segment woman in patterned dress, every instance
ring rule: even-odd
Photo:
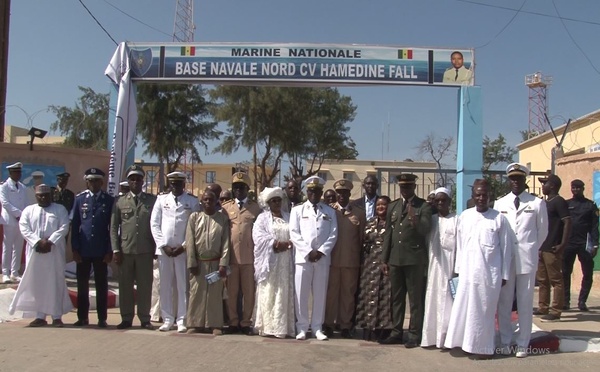
[[[381,259],[383,236],[385,231],[386,215],[388,206],[391,201],[388,196],[381,196],[376,200],[375,216],[368,220],[365,229],[365,235],[361,260],[361,270],[358,301],[356,316],[356,326],[363,329],[363,339],[374,342],[378,339],[385,339],[391,330],[392,326],[391,319],[391,285],[388,277],[384,275],[381,269]]]

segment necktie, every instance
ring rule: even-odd
[[[98,196],[96,194],[95,196],[94,194],[93,199],[94,204],[96,204],[98,200]]]
[[[18,191],[19,187],[18,183],[19,182],[15,183],[15,186]]]
[[[341,210],[342,215],[345,215],[346,210],[347,209],[343,208]]]
[[[459,69],[456,69],[455,80],[456,81],[458,77],[459,71]]]
[[[514,202],[515,208],[518,209],[520,204],[520,200],[518,196],[516,196]]]
[[[177,206],[178,202],[178,198],[176,195],[174,199],[175,199],[175,203]]]
[[[402,211],[403,213],[407,211],[408,201],[406,198],[403,203]]]
[[[133,199],[134,199],[134,202],[137,207],[138,204],[138,197],[136,194]]]
[[[313,204],[313,207],[316,215],[318,212],[318,208],[316,204]]]
[[[238,203],[240,211],[242,209],[243,205],[243,201],[239,201]]]

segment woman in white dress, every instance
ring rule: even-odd
[[[457,214],[450,212],[451,194],[449,189],[442,187],[434,190],[434,200],[433,204],[436,208],[438,213],[432,216],[432,227],[428,237],[429,247],[429,261],[424,321],[421,346],[442,348],[444,344],[448,327],[453,301],[449,286],[449,280],[453,277],[456,251],[456,236]]]
[[[261,336],[274,336],[278,338],[294,337],[295,331],[293,263],[292,250],[293,246],[290,240],[288,224],[289,220],[289,213],[282,210],[282,201],[285,193],[280,187],[274,188],[265,188],[259,196],[259,203],[266,210],[258,216],[253,228],[255,281],[257,282],[256,303],[254,311],[255,329]]]

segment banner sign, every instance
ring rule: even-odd
[[[331,44],[211,43],[169,43],[161,44],[127,43],[130,53],[132,81],[150,81],[223,84],[227,83],[246,84],[270,84],[300,86],[325,86],[375,84],[442,85],[449,86],[474,85],[474,51],[470,49],[447,49]]]

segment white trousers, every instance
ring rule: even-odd
[[[296,315],[297,319],[296,326],[298,333],[302,331],[307,332],[309,324],[309,296],[312,292],[313,301],[311,322],[310,323],[313,334],[317,331],[321,329],[324,319],[329,272],[330,260],[322,259],[315,263],[295,264],[295,299]]]
[[[4,233],[2,247],[2,274],[9,276],[9,275],[18,276],[21,265],[21,260],[23,248],[24,240],[19,229],[19,225],[3,225]]]
[[[534,288],[536,272],[524,274],[515,274],[513,270],[508,281],[501,289],[498,307],[498,320],[501,345],[511,345],[514,331],[511,320],[512,307],[516,289],[516,294],[518,313],[518,320],[519,330],[516,339],[516,346],[527,348],[529,345],[532,329]]]
[[[186,297],[187,281],[186,254],[184,252],[175,258],[164,255],[159,255],[158,258],[160,277],[159,295],[160,299],[161,315],[164,321],[175,321],[179,325],[183,325],[187,307],[187,295]],[[174,306],[176,296],[177,311],[175,317]]]

